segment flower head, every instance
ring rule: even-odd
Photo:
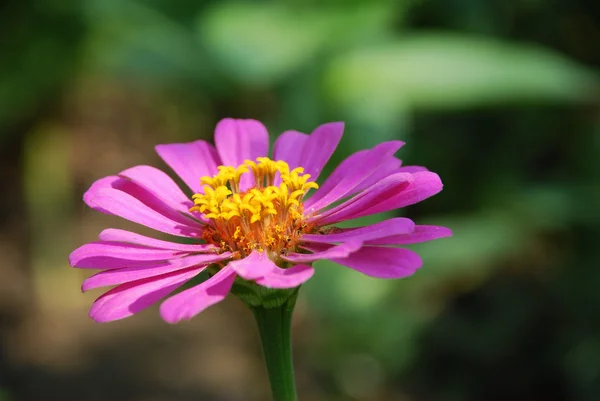
[[[396,246],[426,241],[452,235],[446,227],[420,226],[405,218],[393,218],[368,226],[343,229],[334,226],[343,221],[396,209],[418,202],[439,192],[443,186],[438,176],[422,167],[405,166],[393,155],[404,144],[399,141],[385,142],[371,149],[358,152],[346,158],[320,186],[315,182],[340,140],[343,132],[343,123],[324,124],[308,135],[294,131],[285,131],[275,142],[272,158],[268,157],[268,132],[262,124],[253,120],[224,119],[216,126],[215,137],[216,148],[204,141],[156,146],[157,153],[189,187],[192,195],[187,196],[167,174],[151,166],[137,166],[95,182],[83,197],[90,207],[107,214],[112,214],[176,237],[192,239],[191,244],[175,240],[164,241],[117,229],[105,229],[99,236],[99,241],[83,245],[71,254],[70,263],[73,267],[103,270],[84,281],[83,291],[104,286],[116,286],[94,302],[89,316],[98,321],[110,321],[130,316],[163,299],[205,270],[210,275],[206,281],[170,296],[160,307],[161,315],[169,323],[191,318],[209,306],[223,300],[234,286],[261,293],[297,288],[314,274],[313,261],[328,259],[370,276],[384,278],[401,278],[412,274],[422,265],[421,259],[413,251]]]

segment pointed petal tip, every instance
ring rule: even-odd
[[[98,323],[103,323],[108,322],[119,319],[119,317],[115,317],[113,313],[105,308],[103,300],[106,296],[106,292],[97,298],[92,304],[89,311],[88,316],[93,320]]]
[[[230,123],[231,122],[235,122],[236,119],[231,117],[224,117],[219,120],[216,125],[217,127],[220,124]]]
[[[97,208],[93,201],[99,195],[97,194],[102,194],[105,189],[113,188],[119,182],[124,180],[120,177],[112,175],[95,180],[90,186],[83,195],[83,200],[88,206],[93,208]]]
[[[345,122],[343,121],[332,121],[321,125],[328,125],[334,127],[343,129],[345,126]]]
[[[162,319],[167,323],[172,325],[185,322],[188,322],[202,312],[204,309],[196,313],[189,311],[174,311],[172,307],[171,308],[167,302],[166,307],[164,301],[159,308],[159,313]]]
[[[73,254],[75,251],[71,253],[68,257],[68,259],[70,267],[76,267],[75,265],[75,261],[73,255]]]
[[[161,305],[159,309],[159,313],[161,317],[166,323],[171,324],[176,324],[182,321],[189,321],[191,317],[188,317],[176,315],[172,313],[166,308],[165,309],[161,303]]]
[[[84,193],[82,198],[84,202],[87,206],[91,208],[95,208],[95,205],[93,201],[95,196],[95,194],[93,193],[91,188]]]
[[[90,311],[89,316],[94,322],[99,323],[107,323],[124,319],[131,316],[132,315],[121,316],[117,316],[109,314],[96,313],[92,313],[92,311]]]
[[[436,228],[437,233],[439,236],[439,238],[449,237],[453,236],[453,231],[449,228],[441,226],[437,226]]]
[[[88,247],[88,243],[87,243],[80,246],[71,252],[68,257],[70,267],[77,268],[79,263],[85,256],[86,255],[81,253],[85,253],[85,249]]]
[[[97,300],[92,306],[89,311],[88,315],[91,319],[97,323],[105,323],[113,321],[122,319],[127,316],[120,317],[111,315],[110,313],[102,313],[102,309],[97,307]]]
[[[330,131],[330,134],[336,134],[340,136],[342,135],[345,128],[345,122],[341,121],[333,121],[335,122],[330,122],[319,125],[313,132],[318,130],[327,129]]]
[[[385,147],[391,146],[396,148],[396,151],[402,147],[406,144],[404,141],[398,140],[390,140],[392,141],[388,141],[378,144],[375,148],[380,147],[387,146]]]

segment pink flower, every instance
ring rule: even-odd
[[[106,286],[116,286],[98,298],[91,307],[90,316],[100,322],[122,319],[153,305],[206,269],[211,273],[208,280],[169,297],[160,307],[161,316],[169,323],[191,318],[227,296],[236,280],[273,289],[297,288],[314,274],[313,261],[328,259],[372,277],[385,278],[401,278],[413,274],[423,263],[414,251],[394,246],[427,241],[452,235],[445,227],[416,225],[408,218],[393,218],[373,225],[346,229],[335,228],[336,224],[347,220],[400,208],[416,203],[441,191],[442,184],[438,175],[421,167],[403,166],[394,154],[404,143],[392,140],[346,158],[312,195],[306,196],[308,191],[318,187],[315,182],[342,137],[344,123],[330,123],[319,126],[309,135],[294,131],[286,131],[275,141],[272,160],[268,158],[269,139],[266,128],[259,121],[224,119],[218,123],[215,133],[216,148],[204,140],[156,146],[156,151],[195,195],[187,196],[167,174],[151,166],[136,166],[95,182],[83,197],[87,205],[106,214],[112,214],[170,235],[193,240],[193,244],[155,239],[119,229],[107,229],[101,232],[98,241],[83,245],[70,255],[71,267],[103,270],[83,281],[83,291]]]

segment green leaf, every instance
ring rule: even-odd
[[[192,30],[187,28],[159,11],[139,1],[129,0],[90,0],[85,8],[91,32],[87,42],[86,67],[122,71],[144,76],[163,79],[185,77],[193,80],[201,78],[208,74],[208,66]]]
[[[312,61],[322,49],[343,46],[349,42],[366,41],[369,37],[378,35],[391,25],[391,15],[388,4],[376,4],[357,5],[349,8],[321,8],[284,5],[280,3],[257,4],[253,3],[234,3],[221,3],[204,13],[198,21],[198,34],[203,43],[220,64],[225,72],[238,80],[254,84],[269,84],[277,81]]]
[[[581,101],[589,99],[598,85],[597,74],[561,55],[540,47],[447,33],[421,33],[377,47],[362,48],[336,58],[329,64],[324,80],[326,91],[335,105],[340,106],[350,114],[358,113],[360,117],[370,120],[393,114],[406,109],[458,109],[487,104],[528,101],[547,102],[562,102]]]

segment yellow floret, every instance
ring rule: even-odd
[[[192,196],[195,205],[189,211],[203,213],[204,217],[210,219],[213,223],[205,237],[222,246],[228,246],[232,251],[248,252],[255,249],[281,250],[296,239],[304,226],[302,199],[310,189],[319,188],[315,182],[309,181],[311,174],[305,174],[302,166],[291,169],[285,161],[274,161],[265,157],[258,157],[255,161],[247,160],[239,167],[219,166],[217,174],[213,177],[204,176],[200,180],[204,192]],[[243,174],[253,174],[255,181],[255,186],[241,191],[240,182]],[[275,185],[277,179],[279,184]]]

